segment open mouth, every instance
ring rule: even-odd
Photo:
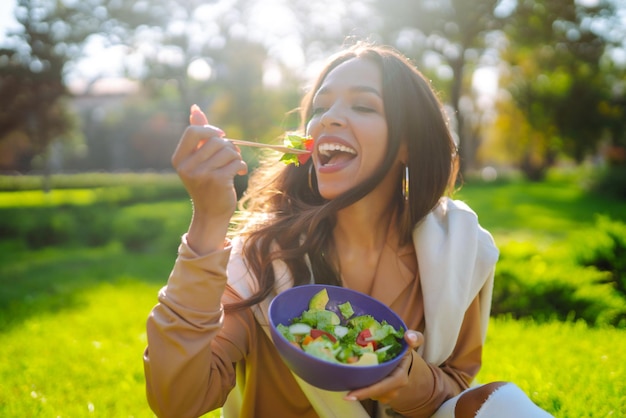
[[[318,150],[320,165],[326,166],[339,164],[350,160],[356,157],[356,150],[343,144],[331,143],[324,143],[319,145]]]

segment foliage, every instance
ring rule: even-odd
[[[457,134],[459,139],[459,152],[461,156],[461,171],[465,173],[466,167],[474,166],[475,152],[479,145],[477,136],[471,135],[470,111],[461,104],[462,97],[471,95],[471,76],[488,46],[487,41],[489,34],[498,29],[502,24],[496,13],[497,0],[482,0],[478,1],[452,0],[443,2],[417,1],[408,9],[404,0],[380,0],[371,2],[376,13],[382,17],[382,24],[379,33],[382,38],[419,62],[425,73],[429,70],[440,73],[442,66],[451,71],[444,81],[440,77],[437,84],[444,93],[446,102],[451,105]],[[438,65],[433,65],[431,61],[436,61]]]
[[[121,241],[129,251],[142,251],[155,247],[175,248],[176,236],[184,229],[189,218],[190,205],[187,194],[177,177],[172,175],[136,174],[106,175],[96,173],[91,175],[53,176],[52,183],[59,188],[48,193],[29,189],[37,187],[37,177],[0,177],[0,185],[13,191],[3,193],[0,202],[0,237],[10,237],[23,248],[34,249],[51,246],[100,246],[115,240]],[[171,205],[168,211],[152,211],[152,205],[158,201],[161,205]],[[130,213],[125,216],[115,216],[126,211]],[[174,236],[169,228],[177,231]],[[93,188],[71,188],[91,186]]]
[[[444,2],[418,1],[407,9],[404,1],[367,0],[350,3],[295,0],[285,5],[284,11],[294,23],[287,28],[275,27],[267,37],[255,26],[267,5],[257,0],[212,1],[154,0],[148,3],[95,0],[87,2],[57,2],[49,0],[19,0],[18,17],[23,27],[9,36],[2,46],[0,91],[4,100],[0,109],[0,124],[10,135],[0,135],[0,163],[4,168],[24,172],[37,165],[36,156],[44,162],[51,142],[77,138],[86,138],[86,157],[63,162],[65,169],[162,169],[168,164],[168,154],[186,123],[188,105],[197,103],[208,112],[212,123],[224,128],[229,135],[271,141],[295,125],[286,112],[298,106],[299,86],[311,76],[301,67],[314,63],[336,49],[349,34],[390,43],[413,58],[451,104],[461,142],[462,166],[471,168],[482,137],[480,130],[484,116],[479,105],[472,103],[471,75],[477,66],[498,64],[494,49],[502,43],[498,29],[505,25],[508,40],[498,52],[515,69],[508,86],[521,111],[523,130],[505,132],[518,147],[508,155],[522,155],[518,163],[539,179],[558,153],[565,153],[579,160],[594,148],[604,131],[616,146],[624,142],[623,72],[601,53],[611,37],[614,43],[622,42],[620,36],[594,33],[591,29],[604,25],[612,9],[602,0],[592,9],[572,0],[511,2],[450,0]],[[94,97],[93,103],[80,102],[80,123],[71,117],[65,79],[80,56],[87,41],[119,47],[133,56],[126,75],[143,82],[141,93],[109,114],[109,107]],[[285,45],[300,50],[293,54],[279,50]],[[198,64],[208,72],[193,73]],[[272,84],[267,81],[271,75],[279,75]],[[614,86],[612,97],[606,86]]]
[[[593,326],[611,325],[626,328],[626,295],[619,288],[609,272],[572,262],[571,257],[572,249],[564,250],[562,243],[555,249],[540,251],[530,243],[509,242],[501,247],[501,257],[498,264],[495,282],[492,314],[497,315],[507,314],[515,318],[529,317],[542,321],[556,319],[564,321],[569,320],[582,320]],[[620,238],[626,239],[626,234]]]
[[[604,282],[608,284],[625,297],[626,297],[626,224],[613,221],[606,217],[598,217],[595,228],[591,230],[582,232],[579,231],[575,233],[571,240],[576,261],[583,266],[593,267],[599,271],[605,272],[607,276]]]
[[[478,214],[482,225],[492,232],[501,251],[501,256],[497,266],[494,294],[494,315],[510,314],[516,317],[531,317],[544,320],[555,318],[561,319],[580,318],[592,324],[626,325],[626,297],[621,289],[620,279],[623,269],[621,252],[626,235],[626,201],[587,193],[583,186],[590,176],[585,170],[567,174],[550,172],[547,181],[539,183],[501,179],[494,183],[468,183],[457,196],[468,202]],[[593,214],[602,214],[597,219]]]
[[[608,218],[624,212],[624,206],[586,194],[573,180],[575,176],[560,177],[554,174],[550,183],[504,182],[499,185],[471,183],[460,193],[481,215],[482,224],[499,236],[507,236],[506,230],[525,224],[526,229],[556,234],[551,241],[523,238],[499,240],[501,257],[497,268],[493,315],[510,314],[517,318],[532,317],[539,319],[581,319],[593,325],[626,326],[626,295],[624,291],[626,236],[624,218]],[[190,208],[185,191],[174,176],[142,175],[111,175],[93,174],[90,181],[98,187],[90,189],[57,189],[48,194],[38,191],[26,190],[4,193],[0,213],[0,233],[25,249],[38,249],[51,246],[99,246],[117,242],[130,252],[142,253],[164,249],[174,250],[179,236],[184,230],[189,219]],[[65,187],[88,185],[87,176],[53,176],[53,184]],[[10,178],[14,183],[5,187],[20,189],[18,178],[24,181],[22,188],[36,187],[31,177]],[[589,213],[607,213],[594,223],[589,219]],[[516,212],[511,211],[511,202],[515,202]]]
[[[2,219],[0,223],[0,236],[10,237],[23,248],[35,249],[52,246],[65,246],[69,247],[84,246],[91,247],[103,245],[114,240],[122,242],[128,251],[142,251],[155,246],[173,249],[176,247],[176,238],[166,232],[173,222],[179,232],[184,230],[189,219],[190,203],[183,201],[171,203],[170,213],[160,210],[147,216],[153,203],[149,203],[140,213],[135,205],[133,209],[103,203],[86,206],[64,206],[40,208],[1,209]],[[126,211],[131,211],[128,215],[118,216]],[[160,207],[167,206],[167,203],[161,202]],[[134,204],[142,199],[133,199]],[[30,216],[24,216],[27,211]]]
[[[32,158],[46,152],[50,143],[62,136],[67,135],[75,128],[70,115],[65,76],[70,63],[79,57],[85,43],[96,33],[105,33],[103,37],[119,41],[132,27],[129,22],[144,25],[152,23],[149,11],[141,11],[122,2],[107,0],[97,0],[90,2],[58,2],[42,0],[18,0],[15,16],[21,27],[13,33],[2,44],[0,65],[0,94],[3,98],[0,110],[0,140],[7,141],[8,134],[17,131],[25,132],[28,143],[15,158],[22,162],[17,166],[2,167],[26,171],[31,168]]]
[[[94,189],[99,193],[110,195],[107,199],[118,202],[128,196],[121,192],[116,186],[133,188],[133,194],[145,195],[150,194],[161,199],[173,193],[184,191],[182,184],[178,176],[174,172],[166,173],[154,172],[132,173],[85,172],[78,174],[54,174],[49,178],[51,189]],[[0,191],[41,191],[42,176],[34,175],[0,175]],[[30,206],[29,201],[21,201],[18,194],[17,199],[11,200],[11,193],[4,196],[0,206]],[[54,196],[54,193],[35,194],[43,199]],[[39,204],[44,205],[46,200],[42,200]],[[103,196],[100,200],[106,200]],[[108,190],[100,190],[106,188]]]
[[[608,127],[619,125],[619,100],[615,96],[616,79],[623,79],[623,70],[608,66],[603,68],[603,57],[609,43],[608,34],[598,33],[588,22],[601,18],[612,10],[607,2],[599,2],[597,6],[587,7],[572,0],[549,1],[541,0],[519,2],[504,28],[509,41],[502,53],[510,71],[503,77],[513,100],[524,116],[530,128],[526,132],[512,131],[506,132],[511,141],[524,143],[523,150],[517,162],[530,179],[539,180],[545,175],[546,169],[554,164],[558,155],[563,154],[580,163],[587,156],[595,152]]]
[[[595,223],[594,214],[601,214],[615,220],[626,223],[626,201],[612,196],[594,194],[587,191],[594,174],[587,169],[565,170],[549,170],[544,182],[533,182],[499,172],[496,181],[484,181],[474,178],[467,178],[466,183],[455,196],[467,202],[476,212],[482,225],[494,234],[497,244],[502,245],[509,241],[532,241],[540,248],[568,239],[570,232],[580,229],[592,229]]]
[[[600,171],[594,178],[591,187],[593,191],[601,195],[610,196],[620,199],[626,200],[626,164],[619,165],[611,165]]]

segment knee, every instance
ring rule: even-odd
[[[486,400],[488,399],[491,394],[509,382],[498,381],[485,384],[476,388],[467,391],[460,396],[455,407],[455,418],[473,418]]]

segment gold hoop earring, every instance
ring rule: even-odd
[[[402,196],[404,201],[408,203],[409,195],[409,169],[408,164],[404,164],[404,175],[402,180],[401,189]]]
[[[312,163],[309,167],[308,172],[308,184],[310,191],[314,193],[316,192],[313,185],[313,175],[312,173],[313,169],[313,165]]]

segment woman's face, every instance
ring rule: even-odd
[[[307,131],[315,140],[313,159],[317,177],[319,192],[323,198],[332,199],[345,192],[366,179],[382,162],[387,149],[387,125],[382,96],[382,79],[380,70],[373,62],[360,58],[353,58],[341,64],[329,72],[313,99],[313,115],[307,126]]]

